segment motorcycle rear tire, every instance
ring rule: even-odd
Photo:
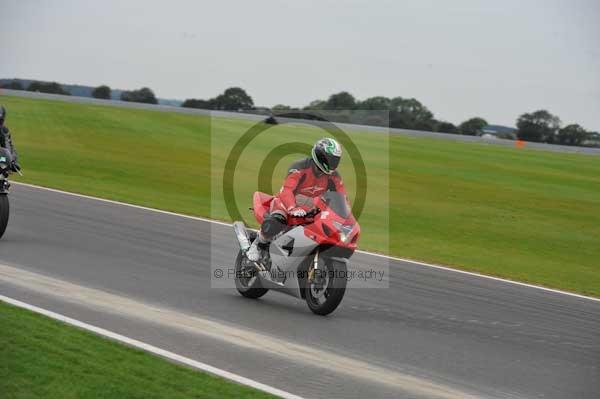
[[[8,196],[5,194],[0,194],[0,238],[2,238],[7,226],[9,218],[9,203]]]
[[[249,287],[239,278],[241,267],[241,263],[245,256],[241,250],[240,250],[237,255],[235,267],[235,284],[236,288],[241,295],[247,298],[255,299],[259,298],[263,296],[269,291],[267,288],[263,288],[261,284],[259,278],[255,279],[254,283]],[[252,232],[249,237],[250,241],[256,240],[256,233]]]

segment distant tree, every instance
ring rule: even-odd
[[[273,105],[272,110],[275,111],[279,112],[283,111],[287,111],[292,110],[292,107],[288,106],[289,105],[278,104],[274,106]]]
[[[321,110],[325,109],[326,105],[326,101],[320,100],[315,100],[311,102],[308,105],[302,109],[306,110]]]
[[[332,94],[326,102],[325,105],[325,110],[350,110],[356,108],[356,101],[354,97],[349,93],[344,91],[334,94]]]
[[[559,144],[578,146],[583,144],[583,142],[591,136],[590,132],[587,132],[584,128],[577,124],[571,124],[559,130],[557,137],[557,140]]]
[[[435,119],[431,119],[427,120],[418,121],[413,125],[412,129],[416,130],[432,132],[436,130],[437,123]]]
[[[126,91],[121,93],[121,101],[144,103],[153,104],[157,104],[158,102],[157,97],[156,99],[154,92],[150,88],[144,87],[138,90]]]
[[[523,114],[517,119],[518,137],[520,139],[528,141],[554,143],[561,123],[560,119],[546,110],[539,110],[532,113],[527,113]]]
[[[122,101],[126,101],[131,102],[135,101],[133,91],[122,91],[120,96],[120,100]]]
[[[70,95],[70,93],[63,88],[59,83],[55,82],[44,82],[34,81],[28,86],[27,91],[36,92],[48,93],[53,94]]]
[[[207,109],[222,109],[220,108],[220,104],[217,96],[216,98],[212,98],[206,101],[206,105]]]
[[[6,83],[1,86],[0,87],[5,88],[3,89],[18,90],[24,90],[22,83],[16,80],[12,80],[11,82]]]
[[[199,99],[186,99],[181,105],[181,107],[191,108],[206,109],[210,109],[209,104],[207,100]]]
[[[377,96],[375,97],[371,97],[357,103],[357,108],[363,110],[389,110],[391,105],[391,101],[389,98],[381,96]]]
[[[474,117],[463,122],[458,126],[458,130],[461,134],[474,136],[482,134],[482,129],[489,124],[485,119],[478,117]]]
[[[453,124],[449,122],[443,121],[439,122],[438,122],[436,130],[438,132],[444,133],[455,134],[459,133],[457,127]]]
[[[103,85],[96,87],[92,92],[92,97],[100,99],[110,99],[111,97],[111,91],[110,87],[105,85]]]
[[[251,110],[254,106],[253,99],[247,94],[245,90],[239,87],[232,87],[225,90],[224,93],[213,99],[209,100],[209,104],[215,109],[232,111]]]
[[[413,98],[409,99],[405,99],[401,97],[396,97],[390,100],[390,123],[391,127],[398,128],[413,129],[420,130],[433,131],[437,122],[433,119],[433,113],[425,106],[417,100]]]

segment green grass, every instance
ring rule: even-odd
[[[67,399],[72,398],[236,398],[271,398],[272,396],[225,380],[178,365],[140,350],[134,349],[26,310],[18,308],[0,301],[0,397],[4,399],[23,398]]]
[[[367,163],[369,188],[368,207],[360,220],[363,231],[360,248],[425,261],[439,263],[467,270],[569,290],[600,297],[600,156],[548,152],[424,138],[394,136],[388,139],[382,134],[350,133]],[[212,119],[190,115],[27,99],[5,96],[0,99],[9,109],[8,123],[21,155],[25,176],[21,181],[195,215],[228,220],[221,192],[222,165],[230,147],[254,122],[219,118]],[[244,212],[256,187],[257,169],[274,140],[311,141],[323,133],[312,128],[277,126],[244,152],[240,168],[236,172],[236,195],[238,207]],[[272,180],[276,190],[293,155],[279,162]],[[342,161],[342,173],[352,194],[355,183],[350,161]]]

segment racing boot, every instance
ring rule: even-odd
[[[259,235],[252,243],[250,247],[246,253],[247,258],[251,261],[256,262],[260,261],[261,257],[262,257],[262,253],[268,243],[268,242]]]
[[[263,251],[267,249],[269,244],[277,235],[283,231],[286,225],[284,216],[275,212],[266,216],[261,226],[260,232],[246,253],[247,258],[251,261],[256,262],[260,261]]]

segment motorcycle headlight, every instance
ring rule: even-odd
[[[352,232],[354,228],[354,225],[343,225],[343,224],[336,221],[333,221],[333,225],[335,226],[338,231],[340,236],[340,240],[345,244],[349,242],[351,240],[352,236]]]
[[[350,236],[345,234],[346,233],[340,232],[340,237],[341,241],[345,244],[350,240]]]

